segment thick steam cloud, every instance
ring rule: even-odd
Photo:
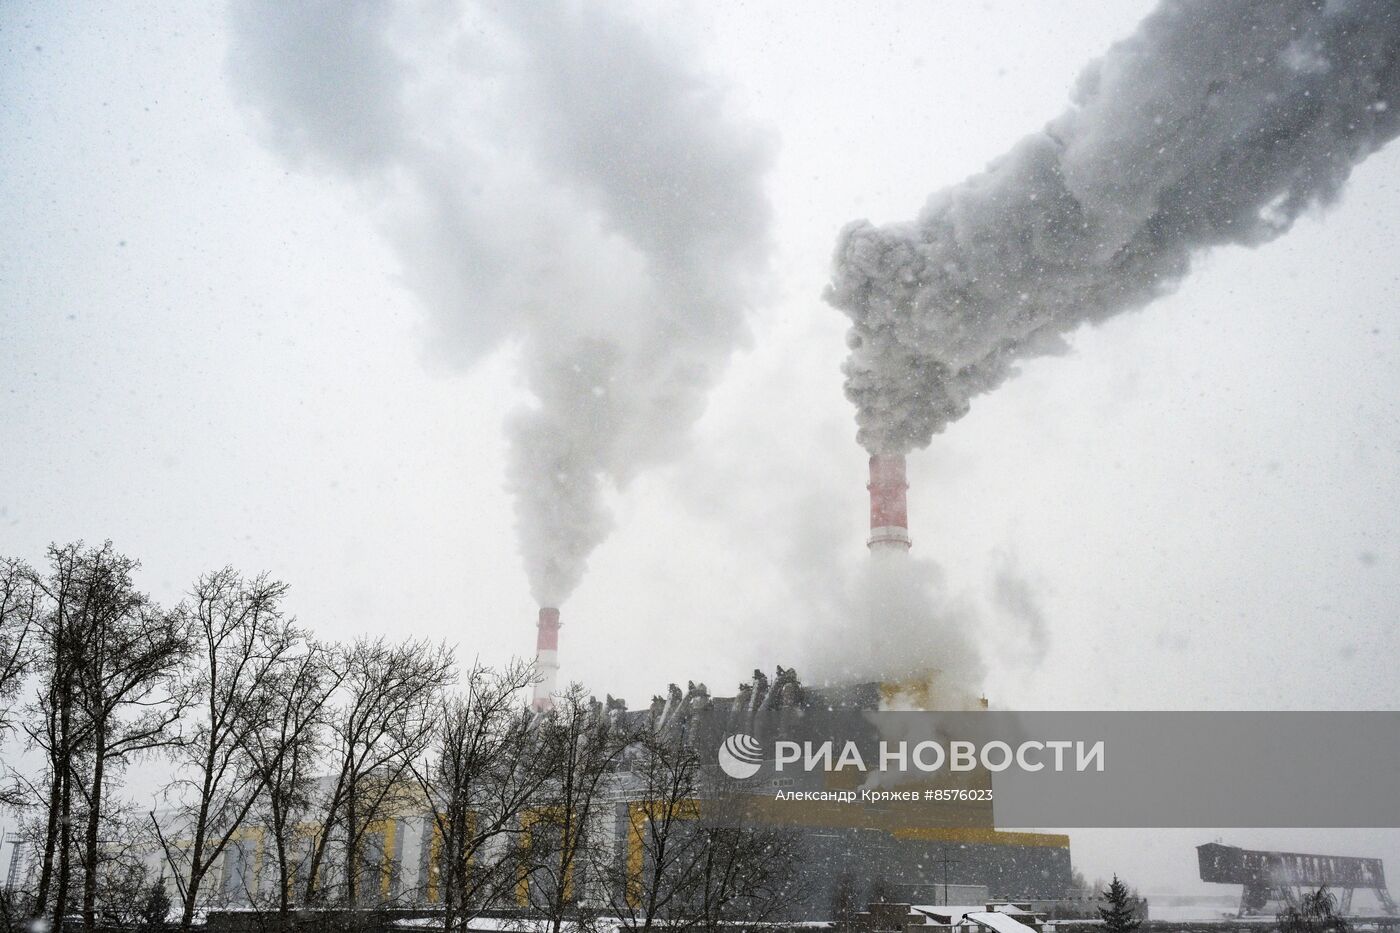
[[[502,345],[518,347],[535,404],[510,419],[510,479],[524,559],[535,599],[557,607],[576,588],[591,553],[611,528],[603,494],[679,450],[733,349],[745,336],[745,314],[767,266],[769,209],[761,185],[771,157],[767,138],[727,116],[721,93],[689,64],[684,51],[654,35],[612,5],[553,2],[499,5],[292,4],[239,0],[233,4],[229,67],[234,86],[260,116],[266,138],[295,166],[352,180],[371,203],[403,266],[402,276],[429,308],[436,350],[465,367]]]
[[[1066,332],[1142,305],[1169,290],[1187,274],[1193,254],[1222,244],[1259,245],[1285,232],[1304,209],[1336,199],[1352,168],[1400,132],[1400,6],[1392,0],[1166,0],[1137,30],[1082,72],[1070,110],[1022,141],[982,173],[932,196],[915,222],[876,227],[863,220],[847,226],[839,239],[828,300],[851,318],[845,392],[858,408],[858,440],[872,453],[903,453],[921,446],[968,411],[971,399],[1013,375],[1018,360],[1061,350]]]

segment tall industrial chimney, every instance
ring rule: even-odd
[[[535,684],[532,707],[539,711],[547,710],[553,707],[553,696],[557,690],[558,656],[558,633],[560,626],[560,611],[556,608],[540,608],[537,623],[536,673],[541,679]]]
[[[873,455],[869,459],[870,524],[871,530],[868,545],[871,550],[893,550],[908,551],[911,545],[907,527],[906,478],[905,456],[901,455]]]

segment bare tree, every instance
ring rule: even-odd
[[[575,683],[557,698],[554,706],[537,725],[540,752],[549,763],[550,775],[537,802],[527,814],[523,873],[529,904],[545,918],[554,933],[559,933],[567,914],[576,908],[585,885],[593,846],[607,845],[609,834],[597,824],[604,808],[604,796],[619,760],[638,734],[625,716],[612,715]]]
[[[4,558],[0,560],[0,739],[13,727],[10,704],[14,699],[33,662],[33,653],[29,644],[29,637],[36,627],[36,618],[39,607],[39,591],[35,584],[35,573],[27,564],[16,559]]]
[[[246,821],[268,781],[268,770],[258,767],[251,750],[258,736],[274,728],[277,688],[304,641],[303,633],[284,616],[280,606],[288,587],[263,575],[248,580],[229,567],[202,577],[180,610],[194,633],[197,660],[188,685],[200,714],[193,735],[178,749],[186,771],[167,791],[178,798],[177,812],[163,824],[153,811],[150,820],[175,875],[182,903],[181,930],[192,927],[206,876]],[[189,844],[177,850],[167,836],[167,829],[182,833]]]
[[[82,581],[83,625],[75,667],[76,701],[87,731],[86,767],[75,782],[86,808],[85,831],[80,856],[84,875],[82,913],[85,930],[95,930],[100,861],[100,834],[106,814],[108,782],[134,756],[179,742],[177,726],[184,709],[184,696],[177,683],[180,666],[191,648],[186,628],[178,614],[164,613],[133,586],[132,573],[140,564],[107,548],[94,554]]]
[[[297,656],[289,658],[283,670],[270,682],[268,695],[273,705],[269,712],[270,728],[253,732],[251,746],[254,764],[266,783],[260,817],[275,862],[276,876],[275,907],[284,919],[291,909],[297,870],[298,828],[312,806],[316,767],[322,763],[330,699],[344,679],[344,669],[334,662],[336,650],[309,640]]]
[[[71,856],[77,847],[73,834],[75,786],[90,733],[79,706],[78,679],[89,626],[88,620],[95,607],[89,604],[87,581],[94,570],[115,557],[109,541],[99,548],[85,549],[82,542],[48,547],[48,572],[28,574],[37,606],[34,617],[37,627],[34,661],[41,680],[34,703],[28,708],[24,728],[31,746],[42,750],[45,762],[44,774],[35,790],[45,799],[41,834],[39,875],[32,908],[34,917],[49,916],[53,933],[61,933],[68,910],[70,887],[73,875]]]
[[[669,931],[712,930],[735,921],[768,922],[781,918],[797,897],[798,840],[793,836],[753,822],[744,806],[747,798],[740,788],[707,768],[683,729],[655,733],[648,729],[628,752],[619,787],[627,808],[625,841],[621,852],[602,852],[596,871],[608,882],[600,886],[608,899],[608,910],[623,930],[649,931],[659,926]]]
[[[439,867],[445,931],[464,929],[476,910],[492,903],[516,882],[513,856],[521,816],[550,774],[547,761],[537,753],[532,727],[533,717],[524,703],[524,690],[535,682],[532,665],[516,662],[499,671],[476,664],[468,671],[462,690],[439,701],[430,760],[414,764],[412,773],[430,808],[431,827],[440,841]]]
[[[326,900],[321,877],[328,850],[336,838],[344,849],[344,900],[355,907],[367,896],[361,887],[363,847],[369,828],[401,804],[410,785],[410,763],[420,757],[432,735],[435,700],[453,676],[453,652],[445,645],[416,640],[394,643],[380,638],[357,640],[337,662],[345,672],[336,707],[330,719],[332,782],[323,810],[323,826],[313,845],[306,876],[306,903],[313,904]]]
[[[700,758],[679,732],[656,733],[647,728],[627,754],[628,766],[620,776],[626,809],[625,832],[620,851],[595,848],[593,870],[604,882],[600,887],[608,901],[609,913],[616,917],[620,928],[628,930],[651,930],[661,920],[673,924],[695,898],[702,856],[697,845],[702,772]]]
[[[142,814],[128,802],[110,799],[102,809],[101,846],[92,874],[96,881],[95,912],[101,927],[132,928],[137,911],[148,892],[152,879],[144,858],[154,841],[150,827]]]
[[[763,825],[711,825],[703,830],[699,850],[703,856],[698,867],[698,893],[686,909],[687,926],[715,932],[739,921],[754,925],[767,925],[782,919],[801,896],[803,883],[797,870],[802,853],[800,834],[793,830]]]

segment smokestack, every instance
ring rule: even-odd
[[[871,533],[867,546],[872,550],[897,550],[907,552],[911,546],[907,528],[906,477],[905,457],[901,455],[877,455],[869,458],[870,525]]]
[[[559,665],[558,658],[558,631],[560,627],[560,611],[556,608],[541,608],[538,615],[537,630],[537,642],[535,662],[537,675],[541,678],[535,685],[532,707],[538,711],[549,710],[553,705],[552,698],[556,691]]]

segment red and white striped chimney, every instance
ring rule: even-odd
[[[533,709],[540,711],[547,710],[553,707],[553,697],[557,689],[557,676],[559,667],[558,654],[558,633],[560,626],[560,611],[556,608],[540,608],[537,621],[536,674],[541,678],[534,686]]]
[[[869,459],[870,525],[871,530],[868,545],[872,551],[883,550],[908,551],[911,546],[907,525],[906,476],[905,459],[904,455],[873,455]]]

